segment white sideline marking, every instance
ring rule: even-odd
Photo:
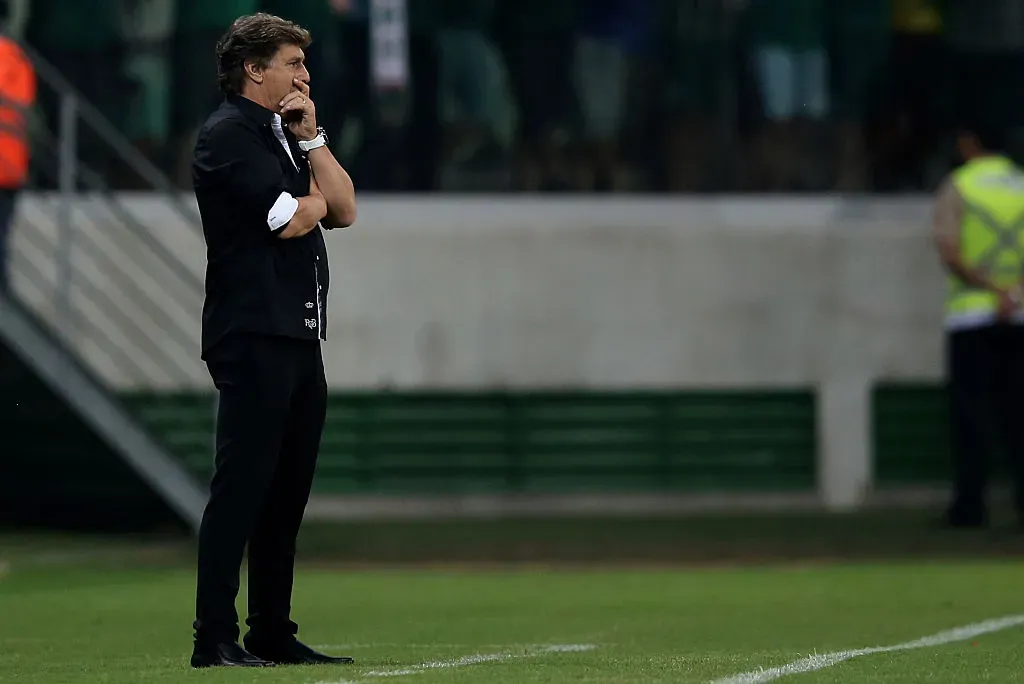
[[[912,641],[894,645],[833,652],[812,656],[778,667],[751,671],[716,680],[710,684],[758,684],[771,681],[785,676],[810,672],[830,667],[847,660],[866,655],[924,648],[928,648],[970,639],[974,637],[1010,628],[1024,624],[1024,613],[980,622],[944,631]]]
[[[507,649],[512,647],[508,644],[478,644],[456,643],[417,643],[395,642],[373,642],[371,643],[346,643],[310,644],[312,648],[323,651],[341,651],[360,649],[396,648],[419,649],[465,649],[475,648],[498,649]],[[543,645],[523,645],[522,648],[531,649],[543,648]]]
[[[385,677],[406,676],[436,669],[444,669],[519,658],[538,656],[547,653],[556,653],[579,652],[591,650],[596,647],[588,644],[554,645],[543,647],[538,650],[519,653],[476,654],[451,660],[430,662],[398,670],[370,671],[364,675],[368,677]]]
[[[461,667],[490,662],[494,662],[533,657],[553,653],[568,653],[589,651],[595,649],[597,645],[589,644],[562,644],[537,647],[533,650],[513,653],[509,652],[489,654],[475,654],[454,659],[428,662],[400,669],[382,670],[376,670],[365,673],[363,677],[381,678],[386,677],[400,677],[420,674],[428,671]],[[320,681],[315,684],[361,684],[361,680],[334,680],[332,681]]]
[[[476,654],[451,660],[430,662],[404,669],[366,672],[365,677],[395,677],[413,675],[428,670],[460,667],[489,662],[501,661],[511,659],[515,655],[504,653],[497,654]]]

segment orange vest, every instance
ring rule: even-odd
[[[5,36],[0,36],[0,188],[17,189],[26,181],[29,163],[29,140],[27,124],[28,114],[35,101],[37,85],[35,71],[30,61],[15,41]]]

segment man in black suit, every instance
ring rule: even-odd
[[[223,665],[263,667],[283,663],[352,662],[319,653],[300,642],[290,612],[296,540],[311,487],[326,413],[326,383],[320,344],[325,338],[329,268],[322,230],[347,226],[355,221],[354,184],[326,145],[325,133],[317,126],[303,50],[311,42],[308,31],[278,17],[262,13],[238,18],[217,45],[220,85],[226,99],[202,127],[194,152],[193,179],[208,250],[201,353],[220,395],[217,423],[215,471],[199,534],[195,635],[192,667]],[[243,554],[247,543],[249,563],[248,632],[241,647],[235,603]]]

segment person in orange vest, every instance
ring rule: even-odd
[[[0,292],[8,288],[8,259],[7,250],[8,236],[17,198],[26,181],[30,159],[28,125],[29,111],[35,102],[37,86],[35,70],[31,62],[15,40],[6,35],[0,34]]]

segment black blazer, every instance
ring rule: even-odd
[[[329,272],[327,252],[320,225],[303,237],[281,240],[278,236],[285,226],[272,230],[267,215],[284,192],[296,198],[309,195],[310,171],[307,153],[301,151],[293,134],[285,126],[283,130],[294,160],[294,164],[271,128],[275,114],[245,97],[230,95],[208,119],[199,133],[192,163],[193,184],[201,216],[207,248],[206,295],[203,311],[202,356],[230,332],[252,332],[315,340],[325,340]]]

